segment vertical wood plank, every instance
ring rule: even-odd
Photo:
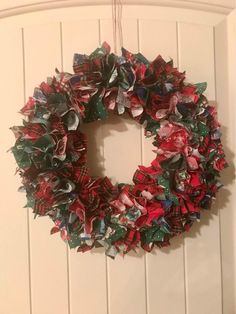
[[[148,314],[163,313],[167,314],[178,313],[185,313],[185,282],[184,277],[183,240],[181,236],[172,240],[171,241],[171,248],[161,248],[163,249],[154,248],[154,252],[147,255],[147,288],[148,292],[147,299],[149,309]],[[165,60],[173,59],[175,65],[177,66],[178,60],[176,30],[176,22],[169,22],[153,20],[140,20],[139,23],[140,52],[144,54],[147,59],[152,60],[160,54]],[[146,166],[155,158],[153,151],[152,140],[146,139],[143,136],[143,161]],[[153,33],[153,36],[149,35]]]
[[[236,149],[235,128],[235,108],[236,98],[235,94],[236,80],[235,64],[236,46],[236,9],[224,21],[215,27],[215,47],[216,81],[216,95],[218,111],[218,115],[220,120],[222,131],[222,139],[229,167],[222,173],[222,180],[224,186],[219,195],[217,204],[220,211],[221,251],[222,269],[222,311],[224,314],[236,312],[236,301],[235,297],[236,289],[235,285],[236,279],[236,242],[231,239],[236,239],[236,220],[234,194],[235,196],[235,153]]]
[[[45,314],[68,313],[68,298],[67,275],[67,269],[66,246],[58,235],[54,236],[50,236],[50,230],[53,224],[48,217],[38,218],[34,221],[32,213],[30,223],[31,262],[32,294],[32,305],[34,314]],[[61,56],[60,27],[59,23],[54,24],[48,24],[29,26],[24,29],[25,70],[26,96],[32,95],[34,87],[49,76],[53,76],[55,72],[55,67],[61,70]]]
[[[217,208],[209,212],[203,212],[201,216],[202,217],[200,225],[195,224],[189,233],[185,235],[186,253],[187,295],[187,304],[188,314],[207,313],[214,313],[218,314],[222,313],[221,298],[221,276],[220,253],[219,217],[217,212]],[[214,59],[213,27],[205,26],[200,25],[180,23],[178,28],[179,38],[179,46],[180,68],[186,70],[186,74],[188,81],[196,82],[200,82],[204,81],[208,82],[207,96],[211,100],[215,100],[215,82]]]
[[[0,239],[0,244],[2,255],[0,261],[0,276],[1,280],[0,291],[0,313],[6,314],[19,313],[30,314],[30,300],[28,246],[28,234],[27,209],[23,208],[26,202],[25,194],[21,194],[17,190],[21,185],[20,179],[18,175],[14,175],[17,166],[12,154],[7,152],[10,147],[14,145],[14,136],[9,129],[12,125],[21,125],[21,118],[18,112],[24,103],[23,63],[22,44],[22,32],[20,28],[12,27],[0,27],[1,56],[0,61],[1,75],[0,82],[2,110],[1,113],[2,118],[0,126],[1,130],[1,139],[0,154],[1,158],[0,165],[1,181],[0,179],[1,202]]]
[[[140,126],[132,120],[121,117],[112,116],[105,122],[103,131],[104,141],[105,174],[112,178],[114,182],[122,182],[131,183],[134,171],[141,162],[141,157]],[[142,314],[146,313],[145,294],[146,296],[145,285],[145,271],[144,256],[139,254],[132,253],[123,258],[118,255],[115,260],[108,260],[108,265],[109,309],[109,313],[114,314],[133,313],[138,314]],[[137,41],[137,22],[133,20],[123,22],[124,37],[123,40],[124,47],[132,52],[137,52],[138,48]],[[113,47],[112,25],[111,20],[101,20],[101,37],[102,41],[107,41]],[[120,50],[116,53],[120,56]]]
[[[90,314],[102,314],[106,313],[107,306],[106,283],[106,258],[103,249],[98,249],[94,252],[78,253],[74,250],[70,250],[70,276],[71,314],[83,313]],[[81,21],[71,22],[62,22],[63,66],[65,71],[71,72],[73,57],[74,53],[89,54],[99,46],[99,20],[89,20]],[[88,141],[88,164],[90,168],[90,174],[97,176],[101,176],[103,171],[102,162],[103,164],[103,149],[102,126],[101,121],[91,123],[82,125],[82,131],[86,134]]]
[[[236,181],[235,180],[236,154],[236,136],[235,138],[236,130],[235,119],[236,107],[235,109],[236,97],[235,91],[236,87],[236,62],[235,58],[236,52],[236,9],[234,9],[228,17],[227,15],[228,43],[228,53],[229,87],[229,103],[230,121],[229,125],[230,133],[230,142],[232,143],[232,147],[230,144],[230,153],[228,156],[226,150],[226,155],[229,161],[230,165],[230,174],[231,180],[229,181],[231,185],[230,190],[230,207],[232,215],[231,214],[232,219],[230,227],[231,229],[231,234],[233,241],[230,241],[232,250],[229,255],[221,255],[224,262],[223,266],[226,273],[227,273],[228,269],[227,270],[228,263],[233,264],[231,267],[232,271],[231,276],[234,278],[230,278],[230,286],[232,287],[233,293],[229,303],[228,304],[228,308],[232,307],[232,311],[236,313],[236,297],[235,299],[236,288],[236,223],[235,200]],[[223,234],[222,237],[222,247],[226,247],[229,253],[230,249],[228,246],[227,239],[225,239]],[[225,223],[221,229],[224,228],[224,231],[227,232],[228,227],[226,218]],[[222,280],[224,280],[224,285],[227,284],[226,277]],[[225,211],[224,218],[228,209],[228,205],[225,209],[226,213]],[[226,306],[222,309],[227,313]],[[224,105],[221,111],[224,112]],[[227,180],[223,182],[227,184]],[[217,89],[220,90],[220,85]],[[227,292],[225,291],[225,297]],[[224,301],[227,301],[226,297]],[[230,290],[230,287],[227,288]],[[228,151],[229,154],[229,148]]]
[[[213,26],[208,26],[196,24],[179,23],[178,27],[179,47],[179,66],[181,71],[186,71],[187,80],[190,82],[199,82],[206,81],[208,86],[205,95],[211,100],[215,100],[215,83],[214,60],[214,54],[213,31]]]

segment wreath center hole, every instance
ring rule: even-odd
[[[86,136],[88,145],[87,160],[88,160],[89,174],[93,176],[108,176],[111,180],[113,184],[118,183],[132,183],[133,174],[138,167],[142,162],[141,137],[144,131],[144,128],[126,114],[119,116],[111,113],[106,120],[95,121],[90,123],[83,123],[80,129]]]

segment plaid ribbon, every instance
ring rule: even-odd
[[[79,74],[85,75],[83,74],[88,73],[89,73],[89,75],[97,74],[92,72],[100,72],[103,66],[103,60],[99,58],[95,59],[97,60],[91,60],[87,59],[82,63],[78,63],[74,62],[73,67],[74,73]]]
[[[53,79],[52,83],[56,91],[60,93],[60,92],[68,94],[70,94],[70,87],[68,83],[68,79],[69,79],[71,75],[67,74],[69,73],[59,72],[57,69],[57,73],[58,73],[56,77],[53,77]]]
[[[183,232],[184,230],[183,225],[183,221],[181,216],[177,216],[179,217],[172,217],[168,220],[168,224],[169,223],[171,227],[171,231],[175,234],[178,234]]]
[[[89,178],[88,171],[88,167],[86,166],[81,166],[83,167],[78,167],[74,168],[74,174],[76,182],[81,183],[87,183],[90,177]]]
[[[73,75],[68,81],[70,85],[73,90],[89,90],[94,89],[94,86],[98,85],[101,83],[102,79],[102,74],[99,72],[95,72],[97,73],[92,73],[80,75]]]
[[[192,195],[195,191],[197,189],[188,184],[185,184],[184,187],[184,193],[188,195]]]
[[[74,57],[74,61],[73,67],[74,73],[78,73],[77,74],[83,73],[82,74],[87,72],[88,73],[90,72],[91,73],[93,68],[91,60],[87,59],[82,61],[81,59],[81,63],[78,63],[78,60],[75,59],[76,58],[76,54]]]
[[[181,214],[180,208],[182,207],[179,206],[172,206],[172,210],[170,214],[167,214],[172,216],[170,217],[179,217]]]
[[[92,211],[96,210],[99,206],[100,202],[100,199],[98,195],[95,191],[88,191],[86,199],[86,206],[87,204],[89,208],[90,207]]]
[[[173,206],[173,207],[171,212],[167,214],[165,218],[167,222],[171,228],[171,232],[175,233],[173,234],[178,234],[182,232],[183,232],[183,217],[181,211],[181,206]]]
[[[152,69],[157,73],[155,74],[159,74],[165,71],[166,69],[167,64],[163,58],[160,55],[151,63],[150,68]]]
[[[103,195],[106,196],[108,198],[112,196],[114,194],[115,190],[115,189],[114,185],[113,185],[108,177],[104,177],[101,181],[100,184],[99,193],[100,191],[103,197]]]
[[[51,208],[45,200],[41,199],[35,199],[35,205],[34,203],[33,213],[43,216],[45,216]]]

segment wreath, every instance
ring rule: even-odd
[[[220,138],[221,134],[215,108],[209,104],[203,93],[207,87],[206,83],[191,84],[185,82],[185,74],[178,71],[173,65],[173,61],[166,62],[160,55],[150,63],[141,53],[133,54],[123,48],[121,57],[111,53],[108,43],[104,43],[90,55],[75,54],[73,62],[74,75],[56,70],[56,75],[34,89],[33,95],[20,111],[25,117],[23,125],[11,127],[17,140],[11,149],[16,160],[23,185],[20,189],[26,191],[27,203],[25,207],[32,208],[35,216],[49,216],[55,224],[50,233],[60,232],[62,239],[68,242],[69,246],[83,252],[93,248],[103,246],[107,255],[114,258],[118,252],[124,254],[141,246],[145,251],[150,252],[154,246],[163,247],[170,244],[170,238],[189,230],[193,223],[199,220],[201,209],[209,209],[217,191],[222,185],[218,180],[220,171],[227,166]],[[120,115],[127,112],[131,118],[143,125],[146,137],[153,137],[155,157],[150,166],[139,165],[133,176],[133,184],[120,183],[113,186],[108,177],[93,177],[89,174],[87,162],[87,141],[80,129],[81,124],[107,118],[110,112]]]

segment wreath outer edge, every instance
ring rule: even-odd
[[[56,75],[39,85],[20,112],[24,116],[23,125],[11,127],[17,140],[11,150],[18,165],[17,172],[21,175],[23,185],[19,189],[26,192],[27,202],[25,207],[32,208],[35,216],[49,216],[55,224],[50,233],[60,232],[62,239],[68,242],[69,246],[83,252],[102,246],[108,256],[114,258],[118,252],[125,254],[141,246],[146,252],[151,252],[154,246],[163,247],[169,245],[171,238],[189,230],[194,222],[200,220],[201,209],[210,209],[217,192],[222,185],[218,179],[220,173],[227,165],[221,141],[220,125],[217,119],[215,108],[209,104],[204,94],[207,83],[190,84],[185,82],[185,72],[181,73],[173,65],[173,60],[166,62],[160,55],[150,63],[141,53],[133,54],[122,47],[122,55],[118,56],[111,52],[108,43],[104,44],[89,55],[75,54],[73,62],[74,74],[56,71]],[[155,157],[150,166],[139,165],[133,176],[133,184],[120,183],[114,186],[108,177],[91,177],[87,163],[87,139],[80,129],[81,124],[106,119],[110,112],[120,115],[126,113],[144,127],[145,137],[153,137]]]

